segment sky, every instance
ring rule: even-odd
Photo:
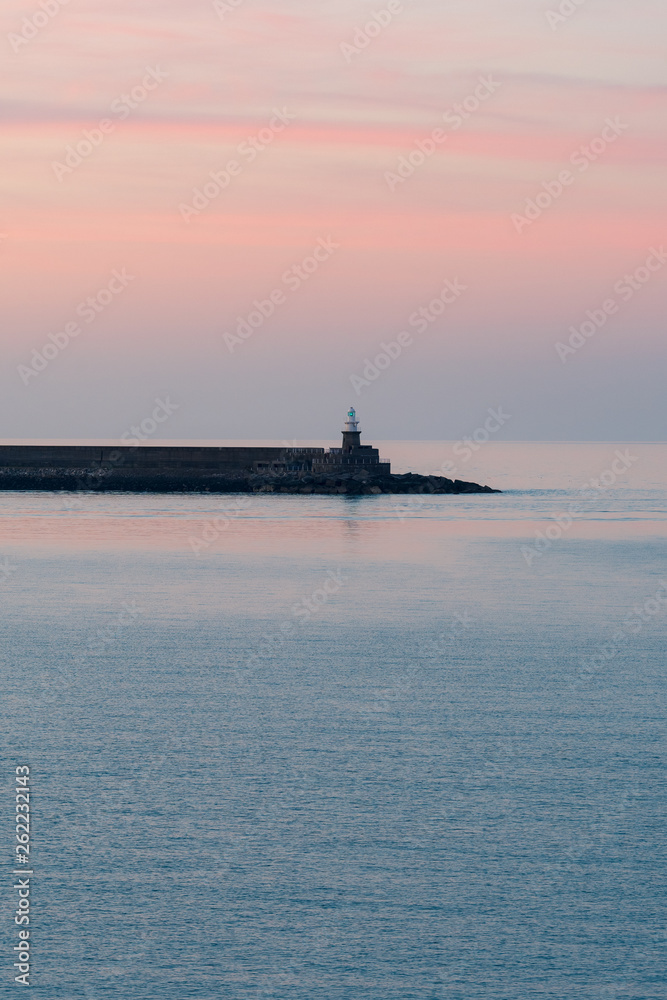
[[[153,439],[337,439],[345,412],[354,403],[366,439],[454,440],[482,425],[490,409],[502,408],[501,439],[660,440],[665,437],[664,329],[667,246],[665,167],[667,5],[660,0],[422,0],[5,0],[0,17],[4,179],[0,223],[4,363],[0,375],[4,439],[116,439],[164,402],[166,414]]]

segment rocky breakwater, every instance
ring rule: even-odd
[[[497,493],[501,491],[469,482],[453,480],[438,476],[425,476],[413,473],[378,476],[362,471],[328,475],[303,474],[299,476],[264,477],[260,476],[253,477],[251,491],[256,492],[367,495],[392,494],[454,494]]]
[[[364,470],[332,472],[326,474],[302,472],[258,473],[244,471],[223,473],[188,469],[179,471],[133,470],[126,468],[82,468],[78,469],[38,468],[6,468],[0,469],[0,490],[35,490],[81,492],[142,492],[163,493],[186,492],[235,493],[327,494],[366,495],[391,494],[463,494],[500,492],[487,486],[436,476],[425,476],[412,473],[379,475]]]

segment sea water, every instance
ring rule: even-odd
[[[14,771],[31,767],[31,980],[36,995],[51,998],[350,1000],[521,1000],[525,998],[659,998],[665,997],[665,640],[667,604],[667,480],[665,445],[484,443],[469,456],[450,444],[393,442],[380,446],[398,471],[437,472],[450,461],[458,478],[490,484],[503,494],[458,496],[253,496],[0,493],[0,594],[2,601],[2,800],[0,834],[6,874],[2,946],[3,996],[14,987]]]

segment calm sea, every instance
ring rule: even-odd
[[[486,443],[468,461],[449,444],[388,442],[381,446],[398,471],[433,472],[452,461],[457,476],[501,488],[500,495],[453,497],[180,496],[0,493],[0,561],[3,773],[0,829],[5,875],[1,995],[14,991],[14,768],[29,764],[33,790],[31,935],[34,993],[52,1000],[123,998],[158,1000],[476,1000],[664,998],[667,940],[665,905],[665,643],[667,612],[667,456],[664,444]]]

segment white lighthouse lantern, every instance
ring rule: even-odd
[[[347,414],[347,420],[344,427],[344,432],[358,433],[358,421],[356,415],[356,410],[351,406]]]

